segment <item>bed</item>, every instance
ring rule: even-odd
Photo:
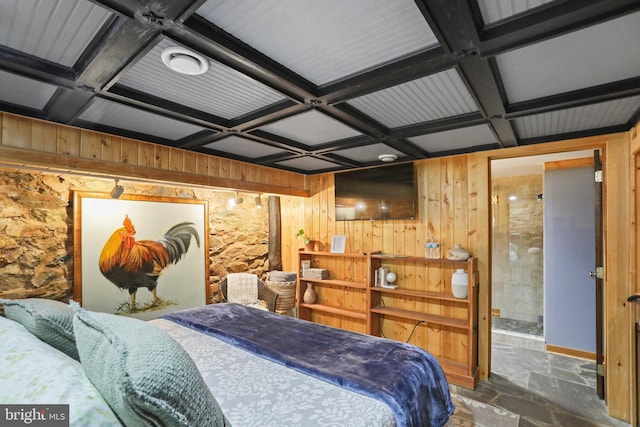
[[[31,299],[4,303],[8,319],[0,316],[0,339],[3,343],[0,363],[0,404],[70,404],[70,425],[223,425],[244,426],[443,426],[454,411],[446,380],[435,358],[418,348],[405,344],[341,330],[235,304],[218,304],[182,311],[146,322],[135,319],[94,312],[54,301]],[[42,300],[50,305],[42,309]]]

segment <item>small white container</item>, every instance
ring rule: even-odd
[[[452,292],[454,297],[463,299],[468,297],[468,274],[462,269],[457,269],[457,271],[452,274],[452,281],[451,279],[452,287]]]

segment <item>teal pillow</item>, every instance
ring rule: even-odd
[[[75,310],[74,325],[81,363],[87,376],[125,425],[147,426],[223,426],[228,424],[217,402],[202,378],[195,364],[183,348],[170,336],[149,324],[138,319],[84,310],[74,303]]]
[[[60,301],[37,298],[11,300],[7,299],[0,299],[0,304],[3,304],[6,317],[20,323],[36,337],[73,358],[79,360],[78,352],[76,347],[73,326],[74,311],[66,304]]]

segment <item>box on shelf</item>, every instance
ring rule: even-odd
[[[307,268],[303,270],[302,275],[305,278],[315,279],[319,279],[323,280],[329,278],[329,274],[328,270],[320,268]]]

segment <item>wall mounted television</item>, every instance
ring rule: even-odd
[[[414,167],[413,163],[402,163],[396,165],[354,170],[335,173],[335,210],[336,220],[378,220],[415,219],[415,188]]]

